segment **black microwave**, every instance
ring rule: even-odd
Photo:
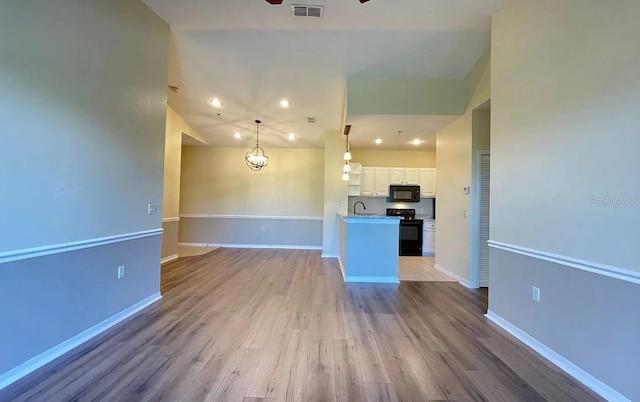
[[[389,190],[389,195],[387,198],[387,202],[420,202],[420,186],[414,185],[390,185]]]

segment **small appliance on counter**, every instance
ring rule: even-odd
[[[390,208],[386,209],[386,216],[392,216],[401,217],[400,223],[399,242],[399,256],[422,256],[423,236],[423,219],[415,219],[415,209],[399,209]]]
[[[389,185],[389,195],[387,198],[387,202],[420,202],[420,185]]]

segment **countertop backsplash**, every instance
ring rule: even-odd
[[[398,208],[415,209],[417,218],[419,216],[425,219],[434,219],[435,209],[435,198],[429,198],[421,199],[419,203],[407,203],[387,202],[385,198],[363,197],[348,196],[348,212],[349,214],[353,213],[354,202],[361,201],[366,205],[366,212],[359,203],[357,207],[357,212],[362,212],[379,214],[384,215],[387,208]]]

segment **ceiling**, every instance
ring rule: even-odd
[[[143,0],[147,5],[172,27],[169,67],[169,83],[180,88],[180,93],[169,92],[169,104],[212,146],[250,146],[255,142],[256,126],[253,120],[261,119],[260,142],[263,147],[324,147],[323,133],[328,130],[342,130],[345,121],[353,126],[350,136],[352,148],[415,149],[435,147],[434,132],[456,118],[449,116],[407,116],[371,115],[349,116],[345,109],[346,86],[348,78],[399,79],[463,79],[490,44],[490,16],[508,0],[372,0],[362,5],[356,0],[326,0],[296,1],[292,3],[324,6],[323,18],[295,18],[291,16],[291,0],[285,0],[282,5],[270,5],[263,0]],[[222,101],[222,108],[213,108],[208,101],[215,97]],[[408,141],[417,137],[425,141],[419,145],[411,145]],[[279,106],[280,99],[287,99],[291,105],[285,109]],[[296,141],[286,139],[286,133],[296,133]],[[375,137],[384,140],[379,146],[372,143]],[[315,124],[307,123],[310,117],[315,118]],[[243,136],[239,139],[233,137],[236,132]]]

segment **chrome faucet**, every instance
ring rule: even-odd
[[[361,201],[358,201],[354,203],[353,209],[353,213],[355,216],[356,212],[356,205],[358,204],[362,204],[364,210],[366,210],[366,208],[365,204]]]

